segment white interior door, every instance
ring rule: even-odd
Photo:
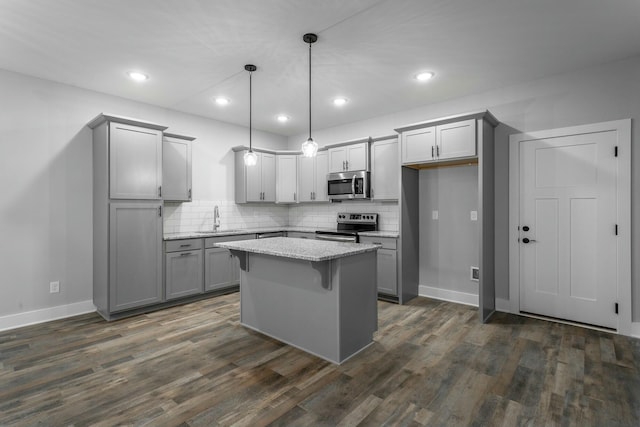
[[[617,316],[615,310],[618,294],[616,225],[617,213],[617,159],[614,154],[617,138],[615,131],[576,134],[520,141],[520,219],[519,223],[520,289],[520,311],[617,329]]]

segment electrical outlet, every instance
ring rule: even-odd
[[[54,282],[50,282],[50,293],[59,293],[60,289],[60,282],[58,281],[52,281]]]
[[[473,281],[479,282],[479,268],[477,267],[471,266],[470,269],[470,280]]]

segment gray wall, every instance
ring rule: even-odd
[[[230,147],[248,143],[248,132],[245,128],[110,96],[0,70],[0,236],[0,317],[9,315],[85,301],[92,299],[92,171],[91,131],[84,125],[100,112],[104,112],[138,118],[170,126],[170,131],[192,135],[198,138],[193,149],[193,197],[197,200],[233,200],[233,154]],[[266,148],[285,148],[287,143],[285,137],[255,131],[255,144]],[[49,294],[49,282],[53,280],[61,280],[60,294]]]
[[[478,282],[470,281],[470,266],[479,267],[479,222],[470,220],[470,212],[478,210],[478,166],[474,165],[460,166],[426,169],[419,171],[419,212],[420,218],[419,243],[419,285],[428,286],[478,295]],[[438,211],[438,220],[433,219],[433,210]]]
[[[632,165],[640,165],[640,151],[637,147],[637,137],[640,126],[640,55],[625,60],[542,79],[525,84],[508,87],[381,117],[347,125],[313,132],[314,138],[320,145],[367,136],[387,135],[396,127],[430,119],[488,108],[501,122],[496,131],[495,139],[496,243],[496,282],[498,298],[508,298],[508,140],[510,134],[628,118],[632,118]],[[633,321],[640,321],[640,262],[638,255],[640,247],[640,170],[632,166],[632,273]],[[305,136],[297,135],[289,138],[289,148],[296,148]]]

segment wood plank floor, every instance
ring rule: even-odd
[[[480,324],[474,308],[419,297],[404,307],[379,301],[379,329],[373,345],[343,365],[336,366],[239,326],[239,301],[237,293],[110,323],[92,314],[0,333],[0,425],[62,425],[253,426],[370,426],[389,425],[422,426],[464,425],[513,426],[519,425],[640,426],[640,341],[607,333],[499,313],[489,325]]]

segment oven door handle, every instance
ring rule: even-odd
[[[354,174],[352,178],[352,185],[351,183],[352,195],[354,199],[356,195],[355,192],[355,187],[356,175]]]
[[[340,242],[349,242],[356,243],[356,237],[345,237],[326,235],[317,234],[316,237],[317,240],[335,241]]]

